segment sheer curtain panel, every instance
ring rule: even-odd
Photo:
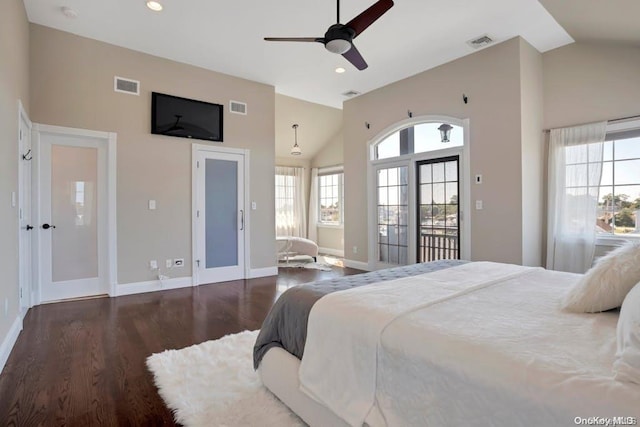
[[[606,132],[607,122],[600,122],[570,128],[552,129],[550,134],[548,168],[548,225],[547,248],[547,268],[555,270],[579,273],[584,273],[592,264],[595,248],[597,208],[599,187],[602,173],[603,148]]]
[[[283,236],[306,237],[306,212],[305,207],[306,203],[304,185],[304,168],[298,167],[288,167],[276,166],[275,180],[276,230],[276,236]]]

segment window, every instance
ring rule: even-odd
[[[640,236],[640,224],[638,220],[640,215],[640,129],[634,131],[630,130],[613,133],[609,132],[605,141],[602,170],[602,177],[599,184],[598,193],[597,232],[602,236],[611,235]]]
[[[318,223],[324,225],[340,226],[343,222],[343,172],[336,173],[324,174],[320,171],[318,176],[319,192],[319,208]]]
[[[375,147],[374,159],[385,159],[410,154],[420,153],[444,149],[454,147],[460,147],[464,145],[463,131],[463,127],[454,125],[451,130],[450,141],[445,143],[441,142],[440,132],[437,128],[443,123],[438,122],[434,123],[422,123],[402,129],[392,134],[377,144]]]
[[[305,204],[303,187],[304,177],[304,169],[296,167],[288,167],[276,166],[275,183],[275,198],[276,236],[293,236],[304,237],[306,231]]]

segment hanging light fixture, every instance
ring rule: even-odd
[[[295,137],[295,141],[294,145],[291,150],[291,155],[301,155],[302,153],[301,149],[298,144],[297,139],[297,129],[299,125],[297,124],[293,124],[292,127],[294,129]]]
[[[438,129],[440,131],[441,137],[441,142],[444,143],[450,142],[450,138],[451,130],[454,128],[450,125],[445,123],[441,125]]]

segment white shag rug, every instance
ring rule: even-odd
[[[306,426],[303,422],[263,386],[257,373],[253,369],[253,346],[259,331],[245,331],[237,334],[228,335],[217,340],[209,341],[179,350],[169,350],[151,355],[147,360],[147,366],[154,375],[155,383],[166,405],[173,411],[176,421],[188,427],[221,426]]]

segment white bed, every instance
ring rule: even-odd
[[[493,425],[501,426],[574,425],[575,417],[640,417],[640,385],[614,381],[612,368],[616,349],[617,312],[594,314],[573,314],[560,311],[559,302],[566,289],[581,276],[493,263],[473,263],[415,277],[394,280],[330,294],[320,299],[311,310],[303,363],[280,348],[269,349],[260,367],[260,373],[266,386],[310,425],[372,425],[406,426]]]

